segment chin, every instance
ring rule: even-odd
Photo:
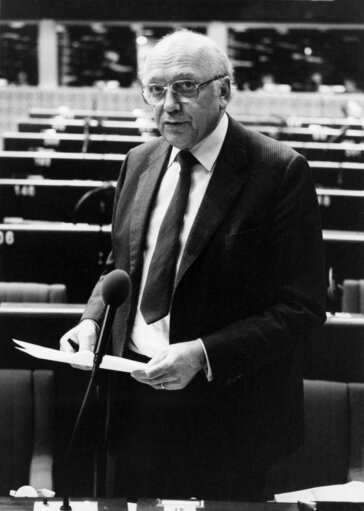
[[[179,149],[186,149],[191,147],[190,141],[184,140],[179,137],[170,136],[167,135],[163,138],[165,138],[167,142],[173,146],[178,148]]]

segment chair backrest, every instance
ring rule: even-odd
[[[55,393],[53,372],[48,370],[40,370],[0,369],[0,496],[8,495],[11,489],[15,490],[24,485],[30,484],[37,489],[44,488],[52,489],[53,485],[52,470],[52,452]]]
[[[319,486],[334,484],[341,484],[347,482],[353,455],[357,449],[354,444],[362,443],[364,439],[364,422],[360,425],[358,419],[353,430],[352,417],[358,415],[358,411],[354,410],[350,402],[350,385],[342,382],[312,381],[307,380],[304,382],[305,404],[305,443],[296,453],[276,464],[269,472],[266,488],[266,498],[270,499],[276,494]],[[364,384],[358,384],[360,388],[360,393],[356,392],[356,409],[360,408],[364,411]],[[354,430],[357,438],[352,440]]]
[[[349,389],[351,417],[350,426],[350,459],[348,477],[348,481],[357,480],[364,481],[364,383],[349,383],[348,386]]]
[[[27,302],[48,303],[65,303],[67,299],[66,285],[62,284],[49,284],[29,282],[0,282],[0,302],[19,302],[23,303]]]

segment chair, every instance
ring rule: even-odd
[[[54,375],[52,371],[41,370],[0,369],[0,496],[8,495],[11,488],[15,490],[24,485],[30,485],[37,489],[46,488],[53,489],[52,463],[53,423],[54,419],[55,395]]]
[[[364,480],[363,454],[364,442],[364,383],[351,383],[304,380],[306,438],[305,443],[297,452],[273,466],[268,475],[265,494],[267,499],[272,499],[274,494],[287,492],[319,486],[345,483],[352,480]]]
[[[29,282],[0,282],[0,302],[26,302],[49,303],[65,303],[67,300],[67,295],[66,286],[63,284],[49,284]]]

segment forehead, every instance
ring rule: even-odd
[[[213,67],[211,54],[204,48],[197,47],[188,43],[180,43],[176,44],[168,43],[157,47],[153,49],[146,62],[144,73],[144,81],[148,82],[155,79],[163,79],[169,81],[184,78],[190,78],[203,79],[210,76]]]

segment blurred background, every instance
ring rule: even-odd
[[[188,27],[210,35],[225,48],[234,65],[238,91],[278,95],[278,100],[261,101],[261,97],[237,94],[233,110],[256,114],[263,107],[266,113],[308,115],[307,108],[313,109],[315,115],[337,114],[342,102],[332,95],[361,93],[364,87],[363,51],[364,45],[364,11],[361,0],[185,0],[161,0],[156,3],[146,0],[127,2],[119,0],[87,0],[50,2],[46,0],[2,0],[0,6],[0,129],[12,129],[16,118],[32,106],[53,106],[64,103],[71,107],[117,108],[143,107],[139,95],[137,73],[141,62],[155,41],[178,26]],[[280,96],[292,92],[304,93],[315,92],[327,95],[321,102],[300,96],[288,102]],[[104,90],[114,92],[106,100]],[[21,87],[21,91],[14,91],[14,87]]]

